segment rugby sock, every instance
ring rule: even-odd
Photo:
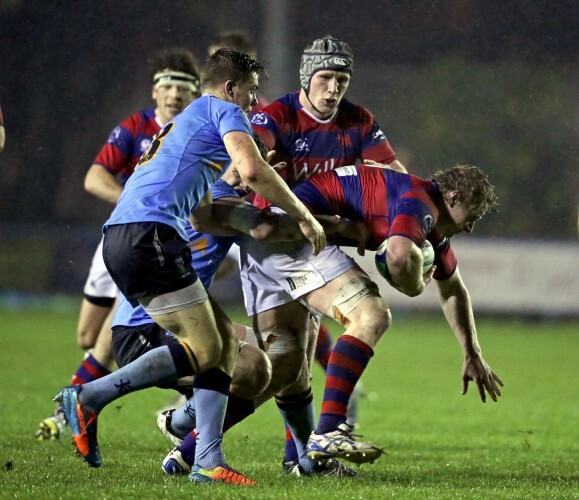
[[[284,420],[285,428],[285,436],[286,436],[284,452],[284,462],[295,461],[299,461],[299,457],[296,445],[292,435],[291,431],[288,426]]]
[[[324,324],[320,324],[316,345],[315,352],[315,358],[322,367],[326,370],[328,364],[329,358],[331,354],[333,345],[332,340],[330,333],[328,329]]]
[[[82,390],[79,394],[79,401],[91,409],[98,413],[109,403],[126,394],[194,374],[190,349],[181,343],[173,345],[156,348],[144,354],[134,361],[106,376],[82,385]]]
[[[171,430],[174,434],[182,438],[187,435],[190,431],[196,427],[196,419],[195,402],[194,397],[191,397],[184,405],[174,411],[171,415],[171,425],[170,423]]]
[[[78,385],[87,383],[105,376],[111,372],[96,359],[91,353],[87,353],[84,359],[72,377],[70,385]]]
[[[255,412],[255,406],[253,400],[241,399],[233,394],[229,394],[223,428],[223,432],[225,432],[235,425],[243,420],[247,417]],[[171,416],[171,430],[178,436],[184,436],[190,431],[196,427],[196,415],[194,398],[192,398],[183,406],[175,410]]]
[[[185,438],[182,443],[177,448],[181,453],[183,459],[188,465],[193,466],[195,462],[196,442],[196,433],[193,429]]]
[[[197,417],[197,425],[196,429],[197,439],[195,457],[195,464],[205,469],[212,469],[225,463],[221,447],[223,427],[231,379],[231,377],[224,372],[215,367],[197,375],[194,380],[194,394]]]
[[[310,388],[307,390],[297,395],[280,397],[276,396],[276,403],[281,414],[294,439],[296,447],[300,465],[306,473],[313,473],[316,465],[316,461],[311,459],[307,455],[307,451],[306,446],[310,435],[315,426],[315,413],[312,393]]]
[[[373,353],[372,348],[362,341],[350,335],[342,335],[332,350],[327,369],[326,380],[320,418],[315,433],[322,434],[336,430],[339,425],[346,420],[347,409],[350,398],[355,386],[365,369]]]
[[[229,394],[225,417],[223,427],[223,432],[225,432],[248,416],[255,412],[255,406],[253,400],[247,400],[239,398],[233,394]],[[181,453],[184,460],[191,466],[195,464],[196,438],[196,433],[194,429],[185,437],[183,443],[177,447]],[[171,427],[174,429],[172,419]],[[297,461],[297,450],[295,459]]]

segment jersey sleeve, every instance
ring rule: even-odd
[[[240,198],[240,197],[236,190],[230,185],[226,182],[220,179],[211,187],[212,199],[214,200],[222,198]]]
[[[372,114],[366,110],[369,127],[364,132],[362,150],[362,160],[371,160],[385,164],[389,164],[396,160],[396,156],[394,151],[382,130]]]
[[[222,138],[228,133],[234,131],[239,131],[244,132],[251,136],[252,136],[252,130],[246,114],[236,105],[230,105],[228,106],[220,106],[218,109],[217,125],[219,133]]]
[[[435,230],[428,236],[428,240],[432,243],[435,253],[434,265],[436,265],[436,269],[433,275],[434,279],[439,280],[445,280],[450,278],[455,273],[457,266],[457,260],[450,244],[450,240],[437,231]]]
[[[432,210],[428,203],[419,197],[407,197],[399,199],[399,201],[390,213],[394,216],[391,221],[388,238],[394,235],[404,236],[411,239],[417,246],[422,247],[426,238],[434,226],[434,218]]]
[[[1,105],[0,108],[0,126],[4,126],[4,120]]]
[[[279,135],[279,127],[274,117],[267,111],[263,110],[252,115],[251,120],[251,124],[253,131],[259,135],[263,140],[268,150],[275,149],[276,143],[276,139]]]
[[[111,174],[115,175],[122,172],[129,167],[132,156],[133,146],[133,137],[124,122],[113,129],[108,138],[106,143],[101,149],[93,162],[106,168]]]

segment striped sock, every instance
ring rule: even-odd
[[[78,385],[90,382],[105,376],[112,372],[103,366],[89,351],[71,379],[71,385]]]
[[[183,442],[177,448],[181,453],[182,457],[187,464],[193,466],[195,462],[196,442],[196,433],[193,429],[185,438]]]
[[[329,331],[325,325],[321,324],[318,333],[315,351],[315,358],[321,366],[325,369],[327,369],[328,362],[332,351],[332,339]]]
[[[291,432],[286,422],[285,424],[285,445],[284,458],[284,462],[294,461],[298,461],[299,457],[296,445]]]
[[[350,398],[355,386],[365,369],[370,359],[373,355],[373,350],[366,344],[360,340],[350,335],[342,335],[332,350],[327,369],[326,382],[320,417],[315,433],[322,434],[336,430],[339,425],[346,420],[347,409]]]

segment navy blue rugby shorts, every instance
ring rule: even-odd
[[[182,239],[176,230],[168,225],[156,222],[140,222],[108,226],[104,235],[103,254],[105,265],[118,288],[134,307],[138,304],[137,298],[153,295],[159,295],[179,290],[188,287],[197,280],[197,276],[191,265],[191,252],[186,241]]]

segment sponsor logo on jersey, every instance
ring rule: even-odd
[[[386,140],[386,136],[385,135],[381,130],[382,129],[379,129],[375,131],[372,137],[373,140]]]
[[[262,126],[267,124],[268,122],[268,117],[265,113],[261,112],[254,115],[251,120],[252,125]]]
[[[294,178],[296,181],[301,180],[305,180],[314,175],[320,173],[326,172],[334,169],[335,161],[333,158],[322,163],[309,164],[306,162],[302,163],[301,170],[298,165],[294,165],[293,168]]]
[[[356,168],[353,166],[343,166],[345,167],[340,167],[334,170],[337,175],[341,177],[352,176],[357,176],[358,173]]]

